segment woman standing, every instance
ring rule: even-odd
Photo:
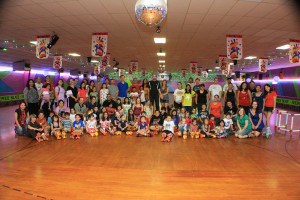
[[[222,111],[223,113],[223,108],[222,104],[219,100],[219,96],[217,95],[214,96],[214,101],[210,103],[209,112],[210,114],[214,115],[217,127],[218,125],[219,127],[221,115]]]
[[[264,97],[265,95],[264,102],[264,106],[263,111],[266,118],[266,135],[267,139],[272,134],[270,130],[270,118],[273,113],[275,108],[276,108],[276,104],[277,96],[276,92],[272,90],[270,85],[268,84],[267,83],[264,87]]]
[[[244,138],[253,137],[253,135],[252,133],[250,120],[243,107],[240,107],[238,110],[238,114],[236,118],[237,120],[237,125],[239,130],[236,132],[235,136],[242,139]]]
[[[263,115],[261,110],[257,101],[253,101],[250,108],[248,116],[249,116],[252,127],[252,133],[257,137],[261,134],[262,130],[264,127],[263,119]]]
[[[200,84],[200,91],[199,89],[196,93],[196,99],[195,101],[198,108],[198,114],[200,113],[202,109],[202,105],[205,105],[203,104],[207,105],[208,103],[208,93],[206,89],[205,91],[205,86],[204,84]]]
[[[192,103],[192,98],[195,94],[195,92],[191,90],[191,86],[188,84],[187,84],[185,89],[185,93],[184,91],[182,99],[182,104],[189,113],[191,113]]]
[[[65,89],[63,87],[63,83],[64,85],[63,79],[59,79],[56,87],[55,88],[55,102],[57,107],[57,103],[59,100],[63,100],[64,102],[65,98]]]
[[[237,95],[237,104],[239,105],[239,109],[240,107],[244,108],[245,113],[248,114],[249,110],[249,107],[252,102],[252,96],[250,90],[249,90],[246,82],[243,82],[241,85]]]
[[[167,81],[165,80],[163,80],[161,86],[161,88],[159,90],[160,97],[161,107],[165,107],[166,108],[166,112],[168,113],[168,109],[169,97],[169,87],[167,85]]]
[[[78,95],[78,91],[74,84],[74,79],[71,78],[69,81],[69,85],[67,89],[68,106],[70,108],[74,108],[75,105],[78,99],[77,100]]]
[[[39,108],[38,104],[39,102],[39,96],[36,88],[33,79],[29,79],[27,83],[27,85],[24,90],[24,97],[25,103],[28,109],[30,115],[31,114],[35,114],[37,115]]]
[[[25,102],[21,102],[18,109],[15,110],[15,131],[18,135],[22,136],[27,134],[27,123],[26,118],[30,119],[29,118],[29,113],[27,109],[26,108]]]
[[[264,107],[264,95],[261,90],[261,86],[259,85],[257,85],[256,88],[256,92],[253,93],[253,100],[257,101],[258,104],[260,109],[263,109]]]
[[[105,83],[103,83],[99,94],[100,104],[102,105],[104,101],[108,100],[107,99],[107,95],[109,94],[109,89],[108,91],[107,84]]]
[[[149,84],[147,79],[144,79],[142,83],[142,85],[144,88],[145,99],[148,100],[149,98]]]
[[[225,107],[227,102],[229,101],[232,102],[232,103],[235,107],[236,103],[235,104],[236,96],[236,90],[234,90],[234,87],[232,83],[230,83],[228,84],[228,88],[229,89],[225,90],[224,95],[224,107]]]
[[[84,80],[81,84],[79,89],[78,90],[78,97],[76,98],[80,99],[78,98],[83,98],[85,103],[87,100],[88,95],[88,91],[87,91],[85,82]]]
[[[95,84],[94,80],[92,80],[91,79],[90,84],[88,87],[88,91],[89,95],[93,90],[93,86],[94,88]]]

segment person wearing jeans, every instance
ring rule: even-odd
[[[27,111],[26,106],[24,102],[22,102],[21,104],[20,102],[19,108],[15,110],[15,130],[16,134],[22,136],[27,134],[27,119],[29,116],[28,109]]]
[[[244,138],[253,137],[252,130],[252,128],[250,120],[243,107],[240,107],[238,110],[237,121],[237,125],[239,130],[236,132],[235,136],[242,139]]]
[[[155,103],[155,110],[159,110],[159,93],[160,83],[161,82],[157,81],[157,75],[155,74],[152,75],[153,80],[151,81],[149,81],[149,95],[150,101],[152,106],[154,106],[154,101]]]

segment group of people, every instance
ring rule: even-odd
[[[57,139],[65,138],[69,132],[72,138],[78,138],[85,132],[95,137],[100,133],[104,135],[109,134],[119,134],[126,133],[132,135],[135,131],[137,136],[151,136],[162,131],[162,141],[170,141],[175,133],[186,139],[189,135],[193,138],[209,137],[222,138],[232,134],[239,138],[245,138],[258,136],[262,133],[267,137],[271,136],[270,125],[270,118],[276,107],[276,93],[267,83],[263,88],[252,81],[248,83],[242,82],[239,87],[231,82],[231,78],[227,78],[227,82],[222,87],[218,82],[218,78],[214,78],[214,82],[207,90],[198,78],[194,81],[191,77],[184,89],[181,82],[177,82],[177,89],[171,94],[166,80],[159,82],[155,73],[150,81],[144,79],[140,85],[135,77],[130,88],[124,76],[120,76],[121,81],[115,85],[115,80],[106,78],[103,84],[99,75],[96,81],[84,79],[80,84],[78,79],[69,78],[69,86],[64,90],[64,79],[59,79],[55,87],[49,76],[45,77],[45,83],[41,82],[41,77],[37,77],[36,81],[29,79],[24,90],[24,100],[15,112],[16,135],[28,135],[40,141],[47,140],[48,135],[55,135]],[[266,123],[266,131],[262,132],[265,126]]]

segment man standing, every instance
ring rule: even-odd
[[[98,74],[97,78],[97,82],[95,83],[96,89],[96,90],[98,93],[99,94],[101,87],[102,86],[100,74],[99,76]]]
[[[149,90],[150,88],[149,95],[150,101],[152,106],[154,106],[154,101],[156,106],[155,109],[158,110],[159,110],[159,93],[160,83],[161,82],[157,81],[157,76],[158,75],[154,74],[153,73],[152,78],[154,80],[150,81],[149,82]]]
[[[200,79],[198,78],[196,78],[194,87],[192,87],[193,90],[196,94],[198,90],[199,92],[200,88]],[[196,107],[196,103],[195,99],[196,101],[196,96],[193,96],[192,101],[193,102],[192,106],[195,107]]]
[[[231,82],[231,77],[227,77],[227,81],[223,86],[223,92],[225,92],[228,88],[228,84],[232,83]],[[232,82],[233,88],[233,90],[236,91],[237,90],[237,86],[233,83]]]
[[[119,92],[118,88],[115,84],[115,80],[113,79],[111,79],[111,84],[109,85],[108,86],[109,93],[114,101],[115,100],[116,100],[119,94]]]
[[[182,83],[180,82],[177,83],[178,88],[174,91],[174,107],[177,108],[182,108],[182,97],[185,90],[182,87]]]
[[[189,78],[189,83],[188,83],[191,87],[192,91],[195,85],[194,80],[193,82],[193,78]]]
[[[129,87],[128,88],[128,84],[129,83],[125,82],[125,78],[124,75],[121,75],[121,82],[119,82],[117,86],[118,86],[119,94],[118,94],[119,96],[122,100],[123,103],[124,98],[127,97],[127,91]]]
[[[40,76],[36,78],[36,82],[35,85],[37,89],[39,95],[39,93],[40,93],[43,86],[43,83],[40,81],[42,80]]]
[[[134,78],[133,81],[132,85],[130,87],[129,92],[132,92],[132,88],[135,87],[137,92],[139,92],[139,89],[140,85],[138,83],[137,78]]]
[[[80,87],[79,83],[79,79],[77,78],[75,78],[74,85],[78,90]]]
[[[209,90],[209,96],[208,94],[210,102],[209,103],[214,101],[214,96],[217,95],[220,97],[222,97],[222,88],[218,83],[218,79],[217,76],[214,80],[214,84],[210,85]]]

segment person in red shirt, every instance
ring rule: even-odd
[[[276,104],[277,96],[276,92],[272,90],[271,86],[268,84],[267,83],[264,87],[265,98],[264,99],[264,106],[263,111],[266,118],[266,137],[268,137],[272,134],[270,130],[270,118],[273,113],[275,108],[276,108]]]
[[[147,124],[150,124],[150,122],[149,118],[146,117],[146,113],[147,112],[143,111],[142,110],[141,115],[140,119],[139,117],[136,123],[136,126],[140,121],[141,123],[141,116],[142,117],[144,116],[146,120]]]
[[[246,82],[242,82],[244,83],[241,83],[240,88],[237,94],[237,104],[239,108],[242,107],[244,108],[246,114],[248,115],[250,104],[251,106],[252,101],[252,97],[251,92],[248,88],[248,86]]]
[[[209,122],[210,130],[213,131],[215,130],[213,130],[216,126],[215,116],[212,114],[210,114],[209,117]]]
[[[44,118],[44,114],[41,110],[38,114],[38,119],[37,117],[36,121],[44,130],[46,135],[47,135],[50,129],[50,127],[45,117]]]
[[[50,82],[50,76],[46,76],[45,78],[45,82],[43,83],[44,87],[48,82],[50,85],[50,91],[53,91],[54,87],[54,86],[53,82]]]
[[[219,95],[215,95],[214,97],[214,101],[210,103],[209,108],[209,114],[214,115],[216,124],[217,125],[219,126],[221,115],[222,112],[223,114],[223,106],[221,102],[219,100]]]
[[[132,85],[130,87],[129,92],[132,92],[133,91],[133,87],[135,87],[137,92],[138,91],[139,91],[140,84],[139,86],[137,79],[138,78],[134,78],[133,81]]]

